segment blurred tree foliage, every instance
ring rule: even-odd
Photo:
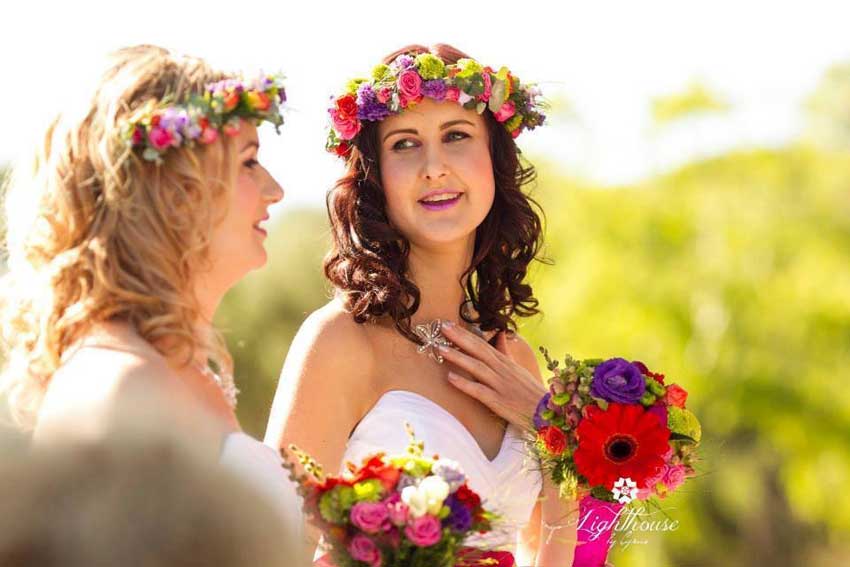
[[[844,62],[833,66],[825,73],[812,95],[808,99],[805,106],[807,114],[806,137],[822,146],[830,149],[845,150],[850,149],[850,106],[847,102],[850,98],[850,62]]]
[[[727,103],[701,83],[696,80],[681,92],[653,98],[651,102],[651,111],[653,120],[656,125],[661,126],[692,116],[700,114],[726,112],[730,107]]]

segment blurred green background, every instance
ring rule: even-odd
[[[545,345],[558,357],[567,352],[580,357],[617,355],[640,360],[690,391],[688,406],[701,418],[704,430],[700,475],[662,503],[681,527],[674,533],[637,535],[648,543],[614,551],[613,563],[619,567],[712,566],[845,566],[850,560],[850,316],[850,65],[837,65],[826,76],[807,102],[805,134],[786,147],[742,149],[696,161],[629,186],[600,187],[578,179],[556,164],[528,155],[540,174],[532,193],[546,211],[546,255],[554,265],[535,264],[530,277],[545,314],[522,323],[521,332],[534,347]],[[330,292],[321,275],[321,259],[328,246],[327,220],[323,209],[287,210],[271,228],[268,267],[251,275],[227,296],[218,319],[235,357],[240,396],[239,416],[246,431],[262,438],[277,378],[291,340],[306,315],[329,299]],[[672,125],[685,126],[703,114],[725,112],[728,106],[697,83],[681,93],[657,99],[650,106],[658,136]]]

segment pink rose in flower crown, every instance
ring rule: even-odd
[[[376,97],[378,101],[382,104],[386,104],[390,99],[392,93],[390,87],[384,87],[376,91]]]
[[[482,76],[484,84],[484,92],[479,99],[484,102],[488,102],[492,92],[492,80],[489,73],[486,69]]]
[[[378,533],[390,527],[389,513],[386,505],[382,502],[359,502],[353,506],[350,512],[350,517],[352,524],[369,534],[373,534]]]
[[[515,104],[511,101],[506,101],[493,116],[499,123],[504,122],[513,116],[516,112],[515,108]]]
[[[461,92],[459,88],[454,86],[451,86],[446,89],[444,100],[454,102],[458,102],[459,98]]]
[[[341,140],[351,140],[360,132],[361,124],[356,116],[352,117],[348,116],[336,109],[330,109],[330,113],[334,129]]]
[[[412,103],[420,102],[423,96],[421,92],[422,79],[416,71],[412,69],[408,69],[399,75],[398,79],[399,99],[402,107],[406,107]]]
[[[405,534],[411,542],[420,547],[427,547],[435,544],[440,541],[442,533],[441,522],[435,517],[427,514],[413,520],[405,529]]]
[[[158,126],[154,126],[149,132],[148,137],[151,144],[156,150],[161,150],[169,146],[173,143],[174,139],[171,133],[167,130]]]
[[[380,551],[371,539],[364,535],[358,534],[353,537],[348,547],[348,551],[355,560],[362,561],[368,563],[373,567],[379,567],[381,564],[381,556]]]

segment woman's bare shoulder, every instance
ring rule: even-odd
[[[374,381],[373,351],[367,330],[357,323],[338,301],[332,301],[309,315],[302,325],[291,345],[282,370],[266,433],[266,442],[274,446],[285,446],[291,442],[310,448],[312,452],[330,462],[341,457],[347,433],[358,421],[370,399]]]
[[[165,400],[176,401],[184,394],[182,383],[163,357],[148,342],[133,334],[104,332],[101,328],[95,337],[88,337],[65,356],[60,367],[53,375],[39,412],[36,436],[52,431],[66,429],[69,425],[84,433],[101,429],[124,408],[148,405],[153,408]]]
[[[312,358],[318,358],[324,364],[341,367],[346,367],[355,362],[361,370],[369,370],[373,357],[373,350],[368,325],[357,323],[352,315],[347,311],[339,300],[332,300],[309,315],[302,325],[293,344],[308,350]]]

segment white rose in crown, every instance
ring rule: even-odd
[[[408,506],[410,514],[414,517],[420,517],[426,514],[437,515],[442,507],[445,500],[449,494],[450,490],[449,484],[444,480],[437,476],[428,476],[420,482],[418,486],[410,486],[406,487],[402,490],[401,499]]]

